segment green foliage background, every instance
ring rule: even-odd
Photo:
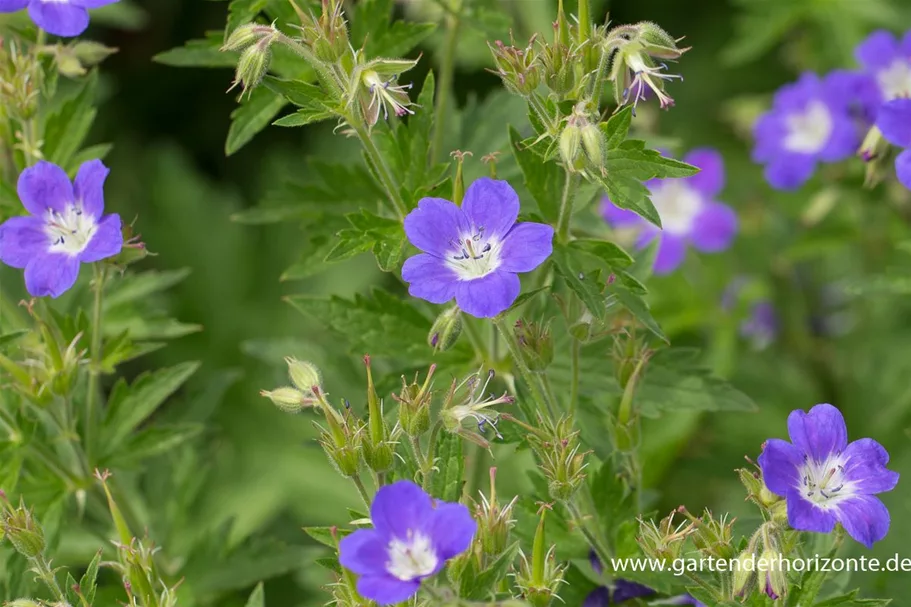
[[[862,189],[859,167],[831,167],[797,194],[779,195],[764,184],[760,168],[751,163],[743,126],[769,101],[771,92],[803,70],[853,66],[852,47],[875,27],[911,29],[911,6],[898,0],[617,0],[601,6],[619,24],[651,19],[693,47],[679,63],[686,82],[672,85],[677,107],[663,114],[644,107],[634,123],[646,136],[659,132],[678,151],[709,144],[723,151],[729,175],[722,199],[737,208],[743,227],[734,249],[725,255],[690,257],[683,272],[649,281],[654,314],[675,345],[700,347],[703,361],[758,403],[759,412],[696,413],[701,392],[669,391],[662,416],[646,424],[646,480],[662,512],[684,503],[691,510],[730,510],[747,524],[753,515],[733,472],[745,455],[756,457],[765,438],[785,436],[787,412],[825,401],[838,405],[846,415],[851,439],[871,435],[890,449],[894,469],[907,474],[894,492],[883,496],[893,515],[893,531],[875,550],[875,556],[908,555],[911,505],[911,388],[911,325],[905,274],[911,258],[894,245],[908,239],[909,192]],[[153,61],[153,56],[223,26],[226,4],[199,0],[147,0],[129,30],[95,27],[95,37],[121,50],[106,63],[100,83],[104,98],[90,141],[115,143],[106,195],[109,209],[134,217],[154,256],[143,264],[166,272],[187,268],[190,274],[162,298],[174,317],[202,328],[127,366],[128,375],[189,360],[204,361],[185,392],[205,391],[216,410],[206,429],[206,464],[189,469],[203,486],[186,517],[209,530],[226,530],[233,545],[261,543],[260,557],[236,560],[212,573],[211,585],[237,590],[232,604],[242,604],[259,575],[267,576],[267,605],[320,605],[326,600],[319,588],[329,577],[311,561],[320,549],[300,527],[339,523],[338,513],[357,503],[357,495],[331,468],[316,444],[309,417],[281,415],[257,391],[284,383],[283,355],[317,362],[330,392],[362,407],[363,382],[358,357],[324,327],[281,300],[286,294],[365,294],[375,284],[394,285],[365,254],[320,272],[318,256],[299,258],[307,237],[294,218],[264,225],[246,211],[290,179],[317,177],[309,158],[350,163],[357,148],[332,133],[331,123],[300,129],[269,128],[229,158],[223,152],[236,96],[224,93],[233,78],[230,70],[179,69]],[[455,92],[460,107],[497,93],[500,104],[482,105],[471,139],[475,159],[508,143],[505,115],[521,116],[522,104],[500,93],[481,34],[469,33],[459,47]],[[736,337],[737,316],[718,313],[722,290],[737,274],[755,277],[757,292],[772,296],[783,317],[784,332],[771,348],[757,353]],[[518,41],[534,31],[549,32],[555,0],[504,0]],[[906,596],[908,574],[859,574],[866,597]],[[438,54],[443,35],[435,33],[421,47],[425,57],[410,76],[417,88]],[[495,452],[500,469],[520,470],[529,464],[525,456],[503,447]],[[434,19],[434,2],[415,0],[400,10],[420,20]],[[531,488],[523,474],[501,474],[503,495]],[[823,220],[809,224],[807,210],[820,203],[821,190],[835,202]],[[21,289],[21,276],[0,268],[4,290]],[[611,373],[608,360],[588,373],[607,378]],[[503,174],[519,176],[514,163],[504,162]],[[190,397],[170,402],[169,407],[188,406]],[[171,496],[163,492],[158,507],[166,507]],[[832,303],[831,287],[843,295]],[[507,37],[508,19],[497,35]],[[267,537],[286,547],[271,548]],[[178,526],[175,535],[192,533]]]

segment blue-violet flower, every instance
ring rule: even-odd
[[[0,261],[14,268],[24,269],[26,289],[34,297],[50,296],[56,298],[72,287],[77,279],[81,263],[95,262],[119,254],[123,245],[121,220],[118,214],[103,215],[104,205],[103,186],[109,171],[100,160],[92,160],[81,165],[73,183],[61,167],[44,160],[22,172],[18,181],[18,194],[25,208],[32,215],[13,217],[0,225]]]
[[[120,0],[0,0],[0,13],[7,13],[19,11],[27,8],[29,15],[38,27],[54,35],[65,37],[78,36],[86,30],[89,24],[89,16],[88,9],[93,9],[115,3]]]
[[[886,140],[895,145],[905,149],[896,156],[895,167],[897,178],[906,188],[911,189],[911,97],[891,100],[881,106],[877,115],[877,126]]]
[[[900,474],[886,468],[889,456],[885,448],[873,439],[867,438],[848,443],[846,425],[841,412],[830,404],[818,404],[807,413],[801,410],[792,411],[788,419],[788,430],[791,442],[778,439],[768,439],[758,460],[767,489],[786,499],[788,522],[796,530],[828,533],[833,530],[836,522],[840,523],[851,537],[869,548],[876,542],[884,538],[890,526],[890,516],[886,506],[874,495],[894,489]]]
[[[616,579],[612,590],[602,585],[589,593],[583,603],[582,607],[606,607],[610,605],[615,605],[638,598],[644,598],[651,597],[657,594],[654,590],[642,584],[622,579]],[[706,607],[705,605],[688,594],[684,594],[662,601],[662,605],[691,605],[695,607]],[[603,573],[603,564],[592,549],[589,553],[589,560],[595,572],[599,575]]]
[[[673,271],[683,262],[688,244],[703,252],[719,252],[729,247],[737,230],[737,216],[731,208],[714,199],[724,186],[724,173],[723,160],[717,151],[707,148],[693,149],[683,160],[702,169],[694,176],[684,178],[652,179],[645,184],[650,191],[652,201],[661,219],[662,229],[658,228],[635,213],[618,207],[605,197],[602,208],[603,217],[613,228],[632,228],[638,230],[637,246],[642,249],[655,239],[659,239],[658,253],[653,268],[655,273],[665,274]]]
[[[800,187],[811,177],[818,162],[835,162],[853,155],[860,141],[858,126],[851,113],[853,98],[845,95],[846,83],[845,74],[836,72],[823,79],[812,73],[804,73],[797,82],[782,87],[775,95],[772,108],[760,117],[754,127],[756,143],[753,152],[754,161],[765,164],[765,178],[775,189],[790,190]]]
[[[478,526],[465,505],[435,501],[417,485],[409,481],[399,481],[379,489],[371,507],[372,529],[360,529],[340,541],[340,564],[358,575],[357,590],[364,597],[384,606],[405,601],[417,592],[422,580],[439,572],[447,561],[468,549]]]
[[[554,231],[550,225],[529,222],[517,223],[520,204],[518,196],[507,182],[484,177],[475,181],[467,190],[461,207],[447,200],[436,198],[422,198],[417,207],[404,219],[404,229],[411,243],[423,252],[406,260],[402,270],[402,277],[409,285],[409,294],[437,304],[442,304],[454,299],[463,311],[475,317],[493,317],[509,308],[519,295],[520,283],[517,273],[533,271],[551,254]]]

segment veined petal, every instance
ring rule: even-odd
[[[653,270],[655,274],[667,274],[672,272],[681,265],[684,260],[686,253],[686,240],[681,236],[668,233],[661,233],[658,251],[654,264]]]
[[[452,558],[468,549],[477,529],[477,524],[466,506],[456,503],[439,503],[434,510],[430,525],[430,536],[439,561],[438,568],[442,568],[444,561]]]
[[[835,508],[837,519],[851,537],[868,548],[872,548],[874,543],[884,538],[888,532],[890,525],[890,515],[888,510],[881,500],[873,496],[855,496],[839,502]]]
[[[474,181],[465,192],[462,208],[474,231],[483,230],[486,237],[493,235],[505,235],[517,221],[520,206],[519,197],[512,187],[505,181],[483,177]]]
[[[378,490],[371,506],[371,518],[375,529],[384,535],[389,535],[405,539],[409,530],[423,530],[432,519],[433,510],[430,496],[417,485],[409,481],[397,481]]]
[[[521,288],[520,280],[516,274],[498,270],[478,279],[462,281],[457,284],[456,299],[459,308],[467,314],[480,318],[492,318],[509,308],[519,295]]]
[[[833,531],[836,520],[834,514],[817,506],[803,497],[797,489],[789,492],[786,497],[787,514],[789,525],[796,530],[829,533]]]
[[[0,226],[0,261],[14,268],[23,269],[34,258],[46,252],[50,243],[49,238],[44,229],[45,225],[43,221],[35,217],[27,216],[10,218]]]
[[[877,116],[876,124],[885,139],[894,145],[901,147],[911,147],[911,99],[901,98],[884,103],[879,109]]]
[[[892,490],[896,485],[899,479],[899,473],[889,470],[885,467],[889,460],[889,454],[881,444],[870,438],[865,438],[850,443],[844,451],[845,462],[844,466],[843,479],[851,485],[852,490],[858,493],[873,494]]]
[[[87,29],[89,22],[89,14],[85,8],[69,3],[63,3],[53,0],[32,0],[28,6],[30,18],[41,28],[52,34],[63,37],[72,37],[80,35]]]
[[[535,269],[549,257],[553,250],[553,242],[554,230],[550,225],[528,222],[515,225],[509,232],[503,242],[499,254],[501,262],[498,269],[509,272],[529,272]]]
[[[357,582],[357,589],[359,594],[366,598],[374,601],[380,605],[390,605],[405,601],[416,593],[420,586],[420,581],[403,581],[389,575],[371,575],[360,577]]]
[[[26,265],[24,274],[27,291],[34,297],[40,297],[49,296],[53,298],[57,298],[71,288],[75,283],[78,276],[80,264],[77,258],[66,254],[58,253],[49,253],[34,258]]]
[[[766,487],[773,493],[782,497],[787,496],[789,492],[799,485],[800,481],[799,470],[804,461],[801,452],[792,444],[780,439],[768,439],[764,445],[763,450],[758,459],[759,464]]]
[[[5,13],[14,12],[25,9],[27,7],[30,0],[0,0],[0,12]]]
[[[729,206],[715,202],[706,202],[700,214],[696,217],[690,239],[696,249],[705,252],[718,252],[728,248],[737,232],[738,220],[736,213]]]
[[[79,256],[80,262],[89,263],[99,261],[121,253],[123,245],[122,223],[119,214],[110,214],[103,217],[97,225],[96,230],[86,247]]]
[[[64,170],[58,166],[46,161],[40,161],[35,165],[26,169],[20,174],[17,187],[18,194],[24,206],[33,216],[44,216],[49,208],[63,215],[67,205],[71,204],[74,198],[73,186]]]
[[[723,189],[725,178],[723,160],[720,154],[712,148],[699,148],[691,150],[682,161],[700,168],[700,172],[686,179],[690,185],[708,198],[714,197]]]
[[[409,294],[436,304],[446,303],[455,297],[458,283],[458,276],[446,264],[444,260],[429,254],[420,254],[411,257],[405,261],[402,270],[402,279],[409,284]]]
[[[832,454],[845,451],[847,444],[847,430],[844,418],[839,410],[830,404],[820,404],[811,408],[809,412],[798,410],[793,411],[788,417],[788,430],[791,441],[801,452],[805,453],[818,462],[823,462]]]
[[[855,50],[855,57],[863,66],[870,70],[875,70],[890,65],[895,58],[899,55],[899,45],[894,35],[887,31],[883,30],[879,30],[869,35]]]
[[[388,548],[388,539],[375,529],[360,529],[341,539],[339,546],[339,561],[342,566],[359,575],[386,574],[386,564],[389,559]]]
[[[404,220],[404,229],[409,240],[415,247],[426,253],[430,253],[442,258],[450,252],[458,251],[459,243],[463,235],[468,233],[469,229],[468,222],[462,210],[452,202],[437,198],[424,198],[419,201],[418,207],[410,212]]]
[[[103,189],[106,178],[110,171],[100,160],[92,160],[81,164],[74,183],[74,190],[75,200],[81,203],[84,211],[97,220],[102,214],[104,207],[104,198]]]
[[[899,181],[903,186],[910,190],[911,190],[911,148],[909,148],[900,153],[896,158],[895,164],[896,174]]]

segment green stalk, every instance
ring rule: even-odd
[[[579,184],[579,179],[577,175],[567,172],[561,202],[557,226],[557,238],[559,242],[564,243],[568,242],[570,235],[570,226],[573,207],[576,190]]]
[[[453,85],[456,53],[457,49],[462,4],[461,0],[451,0],[450,6],[453,10],[447,14],[446,21],[447,31],[446,40],[440,65],[440,78],[437,88],[434,115],[433,136],[430,157],[431,164],[438,162],[445,137],[445,119],[450,95]]]
[[[37,575],[53,594],[55,599],[62,605],[69,605],[67,598],[58,582],[49,563],[43,555],[28,559]]]
[[[95,293],[93,305],[90,350],[89,380],[87,390],[85,405],[85,443],[89,467],[91,465],[96,433],[97,402],[101,370],[102,346],[103,294],[106,277],[106,269],[99,263],[93,264]]]
[[[550,403],[544,395],[534,375],[524,361],[522,357],[513,335],[505,325],[505,318],[500,316],[493,320],[493,321],[507,346],[512,357],[514,363],[519,370],[520,375],[527,385],[532,394],[532,398],[538,406],[540,412],[542,406],[546,409],[550,419],[554,420],[554,412]]]
[[[580,360],[581,342],[572,337],[571,354],[571,377],[570,398],[569,407],[570,415],[574,417],[577,409],[580,378]]]
[[[407,206],[400,194],[389,169],[381,153],[372,140],[369,134],[363,126],[359,124],[355,124],[351,119],[347,121],[354,129],[363,146],[368,157],[381,181],[381,185],[386,192],[393,207],[394,212],[398,215],[399,219],[403,219],[407,213]]]
[[[610,569],[612,554],[601,543],[594,533],[589,527],[587,522],[580,511],[577,505],[571,501],[566,501],[565,506],[574,520],[575,525],[581,532],[591,547],[595,552],[605,569]]]
[[[353,483],[357,489],[360,496],[366,508],[369,514],[371,504],[371,500],[368,492],[367,491],[359,474],[350,477]]]

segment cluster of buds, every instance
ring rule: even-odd
[[[364,359],[367,375],[368,385],[367,389],[368,415],[367,431],[362,440],[364,459],[368,466],[377,473],[382,473],[392,468],[394,461],[394,444],[390,437],[383,415],[383,403],[377,394],[372,373],[371,360],[369,355],[365,355]]]
[[[150,539],[146,537],[142,540],[133,537],[128,544],[117,544],[119,561],[109,565],[121,574],[123,586],[129,600],[128,605],[133,605],[167,607],[176,607],[178,603],[176,589],[168,586],[163,582],[155,561],[155,553],[159,550]]]
[[[433,398],[432,379],[436,369],[436,364],[430,366],[423,382],[419,383],[417,377],[410,383],[402,376],[402,389],[399,395],[392,394],[399,405],[399,423],[405,434],[414,437],[420,436],[430,428],[430,410]]]
[[[488,392],[488,387],[495,375],[492,368],[484,377],[480,371],[473,373],[459,383],[453,379],[441,412],[441,417],[444,428],[448,431],[459,435],[485,448],[490,445],[483,435],[490,429],[497,438],[502,438],[497,428],[500,414],[489,408],[502,404],[512,404],[515,398],[504,392],[500,397]],[[470,432],[463,426],[463,422],[470,419],[476,424],[478,433]]]
[[[31,119],[37,111],[39,98],[41,93],[41,67],[34,54],[25,51],[14,39],[7,46],[0,37],[0,104],[9,112],[21,120]]]
[[[601,51],[610,58],[610,79],[613,83],[616,101],[620,105],[631,104],[635,110],[636,105],[648,95],[656,95],[662,109],[674,105],[674,100],[665,92],[665,82],[683,77],[669,72],[666,62],[678,59],[689,48],[681,48],[677,46],[678,41],[653,22],[642,22],[638,24],[618,27],[607,33],[601,44]]]
[[[37,558],[43,555],[46,546],[46,542],[43,530],[31,511],[20,502],[19,507],[13,507],[2,492],[0,492],[0,504],[4,510],[0,515],[0,539],[8,539],[16,551],[27,558]]]
[[[458,339],[462,330],[462,326],[461,311],[458,306],[453,306],[441,312],[434,322],[428,335],[428,345],[436,352],[445,351],[452,347]]]
[[[359,473],[364,427],[364,423],[351,412],[350,407],[346,401],[345,414],[341,414],[338,410],[330,405],[321,391],[317,391],[317,397],[325,418],[326,424],[325,428],[314,422],[320,433],[318,440],[330,462],[342,476],[349,477],[355,476]]]
[[[518,95],[527,96],[534,92],[540,83],[542,69],[535,46],[535,39],[533,35],[525,49],[521,49],[515,46],[514,39],[509,46],[498,40],[492,45],[488,42],[496,67],[495,73],[500,76],[507,90]]]
[[[271,59],[271,47],[276,41],[284,39],[284,35],[273,25],[266,25],[251,23],[239,27],[227,37],[221,51],[241,51],[236,70],[234,86],[241,85],[245,94],[260,84],[268,70]]]
[[[556,559],[556,546],[552,545],[547,549],[545,539],[545,518],[550,506],[542,505],[539,514],[539,521],[534,538],[531,558],[520,552],[520,566],[515,575],[516,584],[522,594],[522,598],[533,607],[549,607],[555,600],[560,601],[557,591],[563,582],[566,566],[558,563]]]
[[[70,78],[82,77],[87,73],[87,69],[98,64],[111,55],[117,52],[117,48],[111,48],[99,43],[91,41],[78,41],[69,45],[59,44],[51,48],[59,73]]]
[[[681,512],[687,517],[694,526],[695,530],[692,536],[692,540],[695,547],[704,554],[726,560],[733,557],[733,527],[734,519],[729,520],[726,514],[717,520],[707,508],[701,517],[695,517],[681,507]]]
[[[319,403],[318,393],[321,385],[321,375],[319,369],[310,363],[298,360],[292,357],[286,357],[285,361],[288,366],[288,374],[293,386],[283,386],[270,391],[264,390],[260,392],[261,396],[269,399],[281,410],[291,413],[296,413],[305,408],[314,406]]]
[[[774,600],[785,597],[789,586],[784,556],[788,549],[785,545],[790,542],[774,522],[767,522],[762,525],[751,538],[746,549],[738,555],[733,573],[733,595],[742,599],[748,597],[756,588]]]
[[[553,339],[548,324],[542,324],[518,319],[514,326],[514,332],[520,351],[523,360],[531,371],[543,371],[552,363],[554,354]]]
[[[290,0],[293,7],[300,21],[301,41],[308,46],[317,58],[330,63],[345,58],[349,60],[354,55],[349,41],[347,23],[344,17],[342,0],[322,0],[322,12],[318,18],[311,12],[304,12],[294,1]]]
[[[590,172],[603,176],[605,172],[606,141],[599,125],[597,116],[587,110],[587,102],[580,102],[575,105],[571,114],[565,118],[566,125],[560,134],[558,143],[561,159],[567,171],[583,173]]]
[[[657,524],[651,520],[639,519],[640,526],[637,540],[644,553],[650,557],[669,562],[679,558],[687,539],[697,531],[695,524],[686,520],[675,525],[674,518],[682,508],[672,512]]]
[[[504,506],[501,506],[497,499],[496,488],[496,468],[490,468],[490,488],[489,497],[480,492],[480,502],[474,502],[474,510],[475,518],[478,522],[478,531],[475,540],[483,560],[490,561],[502,554],[508,548],[510,531],[516,523],[512,518],[513,508],[519,496],[516,496]]]
[[[782,521],[787,521],[787,508],[785,500],[770,491],[765,484],[759,466],[749,458],[745,458],[754,468],[750,469],[745,468],[737,470],[740,479],[747,491],[747,500],[751,501],[768,514],[773,520]]]
[[[574,429],[573,418],[563,417],[555,422],[539,417],[538,426],[526,428],[531,431],[528,436],[529,442],[536,455],[543,474],[547,480],[551,498],[560,501],[568,501],[585,480],[584,470],[587,465],[585,461],[586,452],[582,452],[578,430]]]

